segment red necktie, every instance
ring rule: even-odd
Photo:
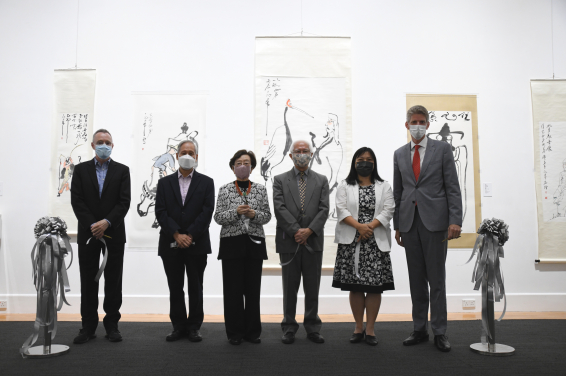
[[[420,173],[421,166],[420,165],[420,155],[419,151],[420,145],[415,145],[415,150],[413,159],[412,164],[412,166],[416,181],[418,181]]]

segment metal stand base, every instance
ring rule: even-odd
[[[495,356],[509,356],[514,355],[515,351],[513,347],[501,344],[488,344],[477,343],[470,345],[472,351],[482,355]]]
[[[70,350],[69,346],[56,344],[53,344],[49,346],[37,346],[29,348],[27,353],[23,355],[27,358],[44,358],[58,356],[62,355],[69,352]]]

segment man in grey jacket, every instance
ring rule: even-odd
[[[324,242],[324,228],[329,212],[329,187],[327,177],[308,168],[312,155],[310,144],[305,141],[295,141],[292,147],[290,156],[294,164],[293,169],[274,178],[273,189],[274,214],[277,220],[276,235],[276,252],[279,253],[282,269],[284,317],[281,324],[283,332],[282,343],[293,344],[299,325],[295,319],[297,295],[302,275],[305,300],[304,326],[307,333],[307,338],[316,343],[324,343],[324,338],[319,334],[322,323],[318,315],[318,299],[321,275],[322,257]]]
[[[429,113],[424,106],[413,106],[408,111],[405,126],[411,133],[411,142],[396,150],[394,154],[394,194],[395,204],[394,223],[396,241],[400,246],[405,247],[410,283],[414,330],[402,344],[408,346],[428,341],[429,337],[427,330],[429,302],[431,311],[431,326],[436,347],[443,352],[449,352],[451,347],[445,334],[447,326],[446,290],[445,281],[446,277],[445,268],[448,240],[460,237],[462,221],[462,199],[451,145],[425,137],[429,124]]]

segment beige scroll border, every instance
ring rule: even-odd
[[[478,132],[477,95],[458,95],[436,94],[406,94],[406,101],[407,110],[414,105],[423,105],[429,111],[470,111],[472,115],[472,135],[474,158],[474,168],[475,218],[476,228],[479,228],[481,221],[481,193],[480,172],[479,155]],[[473,248],[478,234],[474,233],[462,233],[460,238],[449,241],[448,247],[453,249],[456,248]],[[407,140],[410,141],[410,135],[407,131]]]

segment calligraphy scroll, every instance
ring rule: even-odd
[[[134,104],[133,124],[134,134],[134,156],[132,168],[132,204],[130,218],[130,228],[128,232],[128,247],[156,249],[158,243],[160,226],[155,217],[155,197],[158,181],[165,176],[176,173],[178,166],[176,156],[178,145],[181,141],[188,140],[194,141],[198,149],[198,172],[204,172],[205,155],[197,146],[202,146],[205,136],[206,112],[206,93],[198,92],[165,93],[161,92],[137,92],[133,94]]]
[[[537,202],[538,234],[538,258],[540,262],[557,263],[566,262],[566,208],[566,80],[532,80],[531,85],[533,120],[535,183]]]
[[[427,108],[429,115],[430,126],[427,132],[427,137],[441,142],[445,142],[451,145],[453,153],[461,191],[462,199],[463,216],[461,237],[450,241],[448,248],[473,248],[477,237],[476,230],[481,224],[481,200],[479,166],[478,126],[477,107],[477,99],[475,95],[449,95],[407,94],[406,99],[407,109],[415,105],[421,105]],[[411,136],[408,132],[408,142]]]
[[[70,70],[54,70],[54,96],[55,100],[52,124],[52,153],[50,171],[50,181],[49,198],[51,215],[59,217],[67,223],[70,235],[77,232],[77,220],[72,209],[70,201],[70,191],[74,168],[78,164],[93,158],[93,151],[91,147],[92,138],[96,71],[92,69],[74,69]]]
[[[273,190],[272,184],[274,176],[289,171],[294,165],[288,156],[294,140],[303,140],[310,142],[313,154],[310,169],[327,176],[330,188],[330,212],[325,228],[325,244],[323,256],[323,268],[330,269],[334,267],[337,246],[334,242],[334,231],[336,224],[336,217],[334,200],[337,186],[348,175],[352,153],[350,38],[294,37],[257,37],[256,43],[255,88],[255,152],[259,162],[252,176],[252,181],[265,185],[271,197]],[[269,259],[263,263],[265,268],[279,268],[279,258],[275,251],[275,236],[276,220],[264,226]],[[273,207],[270,199],[272,213]]]

